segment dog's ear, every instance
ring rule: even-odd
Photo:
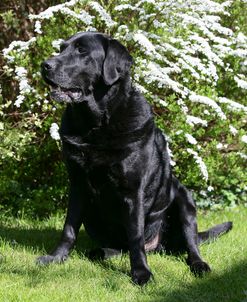
[[[123,75],[128,71],[133,63],[133,59],[132,58],[125,47],[119,42],[116,40],[112,39],[108,39],[108,46],[107,46],[105,59],[103,65],[103,78],[106,85],[111,85],[115,82]]]

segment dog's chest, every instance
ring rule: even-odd
[[[94,217],[95,224],[90,219],[87,225],[94,226],[95,229],[101,229],[102,225],[110,227],[109,229],[115,228],[119,228],[122,223],[122,215],[124,203],[124,197],[121,193],[121,182],[119,178],[114,176],[111,172],[109,167],[97,167],[87,172],[86,179],[85,178],[88,194],[88,198],[83,200],[84,206],[84,217]],[[83,224],[87,224],[85,220]]]
[[[73,161],[80,165],[84,170],[90,170],[96,167],[107,166],[109,167],[124,160],[130,153],[130,148],[131,138],[127,135],[116,134],[112,129],[103,128],[93,128],[92,130],[88,131],[86,135],[76,134],[62,134],[63,145],[63,149],[66,161],[68,159]]]

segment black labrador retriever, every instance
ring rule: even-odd
[[[44,264],[64,261],[74,245],[82,222],[88,234],[103,247],[90,252],[91,257],[104,259],[123,251],[129,251],[132,281],[141,285],[146,283],[152,275],[147,262],[146,252],[152,251],[177,252],[187,251],[188,257],[187,262],[192,272],[197,276],[210,271],[209,265],[202,260],[198,248],[200,242],[213,238],[231,229],[231,222],[220,224],[205,232],[198,233],[196,219],[196,207],[191,195],[172,173],[165,136],[155,125],[151,107],[145,99],[132,85],[130,77],[130,69],[133,62],[132,58],[124,46],[117,41],[104,34],[92,32],[77,33],[62,44],[60,54],[45,61],[42,65],[42,76],[52,88],[52,98],[59,102],[63,102],[67,104],[62,120],[60,133],[63,146],[63,153],[70,180],[70,188],[68,210],[61,240],[56,248],[51,254],[37,258],[39,263]]]

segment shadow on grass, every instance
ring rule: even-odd
[[[22,226],[18,228],[19,227],[7,227],[0,224],[0,237],[11,246],[14,248],[19,247],[24,247],[27,249],[34,251],[40,255],[42,255],[53,251],[56,246],[61,238],[62,230],[58,230],[54,228],[49,228],[49,227],[40,229],[30,228],[26,229]],[[107,269],[121,273],[129,274],[129,270],[127,269],[120,268],[108,261],[100,260],[91,260],[88,256],[88,252],[98,247],[96,243],[89,237],[84,229],[82,229],[79,234],[76,245],[75,249],[80,257],[85,257],[97,265],[100,265],[103,269],[107,270]],[[116,257],[122,257],[120,255]]]
[[[183,280],[182,282],[183,288],[180,287],[178,290],[169,291],[165,291],[160,290],[154,293],[150,299],[145,299],[145,301],[154,302],[193,302],[191,301],[200,302],[247,302],[247,261],[238,263],[234,266],[229,268],[229,270],[218,275],[214,273],[210,274],[199,280],[195,278],[195,282],[188,284]]]
[[[6,227],[0,224],[0,237],[6,242],[13,246],[21,246],[42,253],[46,252],[48,253],[52,251],[56,246],[60,239],[62,233],[62,229],[57,231],[55,228],[34,229],[36,228],[30,229],[31,228],[26,229],[22,227]],[[83,253],[88,250],[95,247],[94,243],[88,236],[84,230],[81,230],[79,234],[76,246],[76,251]]]
[[[58,230],[54,228],[49,228],[49,227],[40,229],[30,228],[26,229],[22,226],[18,227],[7,227],[0,224],[0,237],[6,242],[10,244],[14,248],[19,246],[34,251],[38,254],[37,256],[46,254],[52,252],[58,243],[60,239],[62,233],[62,229]],[[88,253],[89,251],[98,247],[96,243],[88,236],[84,229],[82,229],[79,234],[76,245],[75,249],[81,258],[85,257],[91,261],[88,257]],[[103,270],[111,270],[121,274],[130,275],[129,268],[122,268],[114,264],[110,261],[98,261],[94,260],[96,261],[92,261],[96,266],[100,266]],[[46,269],[46,267],[38,267],[33,269],[32,275],[38,274],[39,269]],[[16,273],[22,274],[20,270],[15,272]],[[8,273],[12,273],[14,272],[12,271]],[[121,257],[120,255],[117,257]]]

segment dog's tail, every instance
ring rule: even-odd
[[[219,224],[211,228],[206,231],[200,232],[198,234],[198,242],[199,244],[204,242],[207,241],[209,242],[214,240],[221,235],[226,233],[232,229],[232,222],[224,222],[226,223]]]

